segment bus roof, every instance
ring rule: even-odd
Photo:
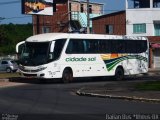
[[[139,40],[146,40],[146,38],[144,37],[127,36],[113,35],[108,35],[92,34],[81,34],[75,33],[77,34],[71,33],[47,33],[43,34],[40,34],[32,36],[26,39],[27,42],[43,42],[52,41],[58,39],[59,39],[76,38],[74,39],[78,38],[83,39],[83,38],[88,39],[124,39]]]

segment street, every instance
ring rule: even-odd
[[[160,120],[160,0],[132,0],[1,0],[0,5],[1,12],[0,19],[0,120],[91,120]]]
[[[54,118],[56,120],[62,119],[64,120],[68,119],[69,120],[73,118],[80,119],[94,120],[102,119],[100,120],[106,119],[106,114],[160,114],[160,104],[158,103],[141,102],[135,101],[128,101],[116,99],[101,98],[93,97],[79,96],[75,94],[76,90],[77,90],[85,86],[93,85],[97,84],[101,85],[113,82],[115,81],[99,81],[101,82],[93,81],[89,82],[85,81],[86,82],[76,82],[67,84],[57,83],[49,83],[41,84],[34,82],[27,83],[19,86],[15,86],[3,88],[0,88],[0,113],[2,113],[2,119],[4,117],[3,116],[7,116],[6,114],[12,115],[16,115],[20,118],[25,119],[37,118],[38,119],[50,119]]]

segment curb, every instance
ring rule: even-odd
[[[9,79],[5,78],[0,78],[0,82],[9,82]]]
[[[82,88],[77,91],[76,92],[77,95],[82,96],[96,97],[103,98],[119,99],[125,100],[136,101],[147,102],[160,103],[160,99],[152,99],[140,97],[132,96],[134,97],[126,96],[112,95],[98,94],[87,92],[85,92],[81,91],[85,88]]]

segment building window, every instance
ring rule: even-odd
[[[43,27],[42,28],[42,33],[50,33],[51,31],[51,27],[47,27],[45,26]]]
[[[84,6],[85,5],[81,4],[81,11],[83,14],[84,10]]]
[[[144,23],[142,24],[133,24],[133,33],[146,33],[146,24]]]
[[[113,34],[113,25],[106,25],[106,29],[105,27],[106,31],[106,34]]]
[[[138,8],[150,8],[150,0],[128,0],[128,7],[129,9]]]
[[[92,11],[92,5],[89,5],[89,12],[91,15]]]
[[[155,25],[154,23],[154,30],[155,36],[160,36],[160,23],[156,23]]]
[[[135,3],[134,4],[135,8],[150,8],[150,0],[134,0]]]
[[[160,8],[160,0],[153,0],[153,8]]]

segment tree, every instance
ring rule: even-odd
[[[32,24],[13,24],[11,23],[7,25],[0,25],[0,55],[4,55],[13,54],[15,53],[15,47],[17,43],[24,40],[33,34]]]

